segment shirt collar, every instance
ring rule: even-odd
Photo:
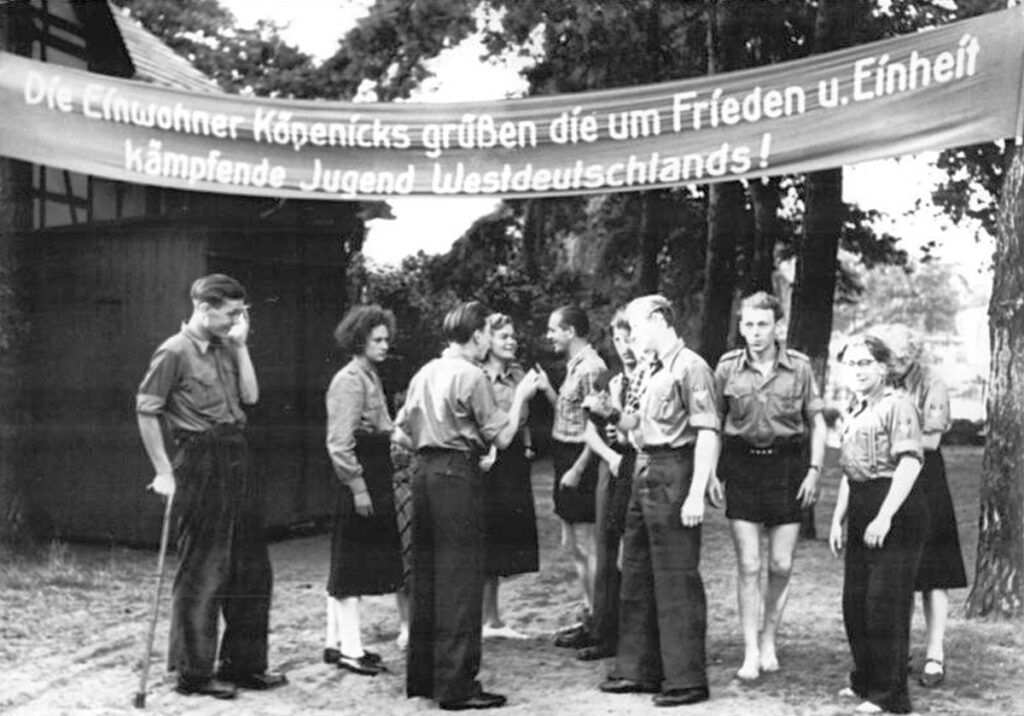
[[[482,368],[492,383],[503,383],[511,385],[515,383],[515,377],[514,373],[515,363],[510,363],[502,370],[495,371],[489,363],[483,363]]]
[[[865,408],[874,406],[883,398],[891,394],[893,389],[883,383],[880,385],[865,398],[857,398],[855,395],[853,399],[854,412],[859,413]]]
[[[457,346],[453,345],[450,345],[443,349],[441,354],[441,358],[463,360],[475,366],[480,367],[481,364],[467,357],[461,352]]]
[[[776,356],[775,365],[780,366],[788,370],[792,371],[793,367],[789,356],[784,347],[780,342],[776,341]],[[751,358],[749,348],[744,348],[741,359],[741,368],[746,367],[753,369],[753,362]]]
[[[675,359],[681,352],[685,346],[684,341],[680,338],[678,338],[668,352],[663,357],[659,356],[660,362],[662,366],[672,365]]]
[[[568,361],[566,369],[568,373],[572,372],[585,358],[590,358],[591,355],[596,353],[590,344],[585,344],[575,356]]]
[[[187,322],[183,322],[181,328],[181,332],[194,343],[201,354],[206,354],[210,346],[214,342],[209,338],[205,337],[197,331],[192,328]],[[215,342],[219,345],[221,342],[218,340]]]

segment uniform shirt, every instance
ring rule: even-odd
[[[326,446],[336,474],[341,481],[350,486],[354,492],[362,492],[366,489],[363,477],[363,469],[355,454],[356,434],[391,434],[393,426],[388,412],[382,384],[376,370],[364,359],[353,358],[349,363],[336,373],[326,394],[327,426]]]
[[[900,381],[900,386],[906,390],[920,411],[922,433],[945,433],[951,425],[950,403],[948,389],[943,380],[928,368],[915,362]]]
[[[715,396],[714,377],[707,363],[698,355],[684,346],[680,339],[665,356],[653,359],[649,374],[643,381],[642,394],[639,399],[639,424],[635,431],[638,445],[642,447],[684,447],[695,444],[698,429],[719,430],[720,419]]]
[[[487,447],[508,423],[508,415],[499,406],[490,382],[480,367],[459,354],[457,350],[450,348],[444,351],[440,357],[429,362],[414,375],[409,385],[406,400],[394,423],[411,439],[415,449],[436,448],[478,453],[484,452]]]
[[[887,387],[880,387],[870,397],[855,402],[845,416],[841,445],[840,464],[845,475],[853,482],[861,482],[883,478],[891,478],[901,457],[907,454],[922,460],[921,430],[918,411],[907,394]]]
[[[823,410],[823,402],[818,393],[809,358],[804,354],[777,345],[777,357],[774,365],[766,376],[754,366],[747,349],[732,350],[722,356],[715,370],[715,383],[719,409],[724,416],[723,433],[730,437],[739,437],[754,447],[766,447],[777,441],[798,438],[808,434],[813,416]]]
[[[522,380],[525,374],[524,370],[517,363],[512,363],[502,372],[493,371],[489,365],[485,364],[481,366],[492,386],[498,406],[507,413],[511,409],[516,387]],[[525,421],[528,416],[527,406],[525,402],[522,408],[521,417]]]
[[[144,415],[165,416],[171,428],[195,432],[203,432],[218,424],[245,424],[247,418],[241,407],[238,380],[237,358],[234,349],[217,338],[206,338],[184,323],[180,332],[164,341],[156,350],[136,395],[136,412]]]
[[[590,345],[585,345],[567,364],[565,379],[560,387],[555,407],[552,431],[552,439],[568,443],[583,443],[587,418],[582,405],[585,398],[595,391],[595,384],[598,378],[606,369],[605,363]]]

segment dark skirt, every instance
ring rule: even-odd
[[[596,517],[597,458],[592,456],[575,488],[563,488],[560,482],[562,475],[575,463],[585,446],[581,443],[566,443],[553,440],[551,444],[551,452],[554,471],[553,497],[555,514],[569,524],[584,523],[595,523]]]
[[[336,598],[391,593],[399,587],[402,573],[401,552],[392,482],[393,470],[390,455],[390,438],[386,435],[365,436],[361,434],[357,437],[356,456],[363,469],[363,475],[373,506],[373,515],[362,517],[355,512],[353,495],[347,486],[340,486],[332,543],[330,570],[327,589],[329,595]]]
[[[531,464],[525,455],[523,443],[517,439],[508,449],[499,451],[495,462],[490,471],[484,475],[485,527],[485,543],[486,549],[485,574],[491,577],[498,576],[503,577],[539,571],[538,538],[534,502],[531,484]]]
[[[930,522],[923,553],[915,584],[915,591],[925,591],[967,587],[967,580],[958,533],[958,527],[941,452],[937,450],[927,450],[925,454],[923,467],[914,487],[922,492],[929,509]]]

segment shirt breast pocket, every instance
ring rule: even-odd
[[[755,398],[755,394],[753,390],[742,386],[732,385],[727,385],[723,392],[727,402],[729,415],[736,421],[742,421],[748,418],[752,411]]]
[[[195,407],[200,410],[208,409],[217,405],[223,399],[215,375],[200,372],[187,377],[186,389]]]

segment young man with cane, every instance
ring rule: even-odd
[[[245,290],[234,278],[214,273],[196,280],[191,287],[192,315],[177,334],[167,339],[155,352],[136,396],[136,410],[141,437],[156,474],[150,487],[161,495],[173,496],[176,507],[179,564],[172,591],[169,669],[178,672],[177,692],[233,699],[237,687],[264,690],[286,684],[285,676],[267,672],[267,637],[272,577],[262,520],[262,491],[251,470],[242,404],[254,404],[258,398],[258,384],[246,343],[249,329]],[[165,420],[176,446],[173,463],[168,456],[160,423]],[[222,616],[226,625],[219,647],[219,670],[214,670],[218,652],[218,619]]]

